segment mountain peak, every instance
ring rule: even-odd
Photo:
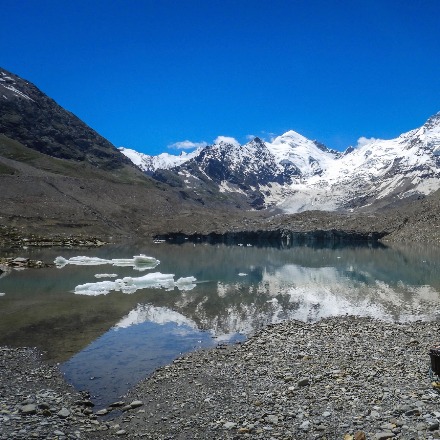
[[[424,127],[428,128],[426,129],[431,129],[436,127],[440,127],[440,112],[437,112],[437,113],[433,115],[425,122]]]

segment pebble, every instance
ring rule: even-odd
[[[37,408],[35,404],[26,404],[20,408],[20,412],[25,415],[29,415],[36,414],[37,410]]]
[[[390,432],[378,432],[380,433],[376,433],[374,437],[375,440],[384,440],[392,438],[395,436],[394,433]]]
[[[66,408],[63,407],[57,414],[60,418],[66,418],[70,416],[70,411]]]

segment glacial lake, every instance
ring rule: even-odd
[[[182,354],[199,348],[242,341],[266,325],[292,319],[312,322],[325,317],[352,314],[396,321],[440,320],[440,250],[436,247],[411,245],[390,248],[382,246],[294,246],[285,248],[244,243],[240,245],[215,245],[186,242],[182,244],[154,243],[86,249],[25,249],[0,252],[1,257],[19,256],[51,262],[61,255],[66,263],[57,268],[14,270],[0,277],[0,345],[34,346],[44,351],[49,361],[58,363],[68,382],[80,390],[89,390],[98,408],[117,400],[131,387],[159,367],[170,363]],[[155,267],[130,265],[133,256],[150,255],[161,262]],[[75,257],[90,257],[74,264]]]

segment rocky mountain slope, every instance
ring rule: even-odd
[[[97,168],[108,169],[119,169],[132,163],[109,142],[71,113],[62,108],[54,101],[32,84],[9,72],[4,69],[0,68],[0,132],[5,136],[15,140],[30,148],[54,157],[79,161],[85,161]]]
[[[284,212],[291,213],[310,210],[345,211],[356,209],[375,209],[399,203],[404,199],[424,196],[440,188],[440,112],[430,118],[423,126],[390,140],[372,140],[357,148],[348,148],[344,154],[330,150],[318,142],[309,140],[292,130],[267,143],[257,138],[246,144],[220,142],[176,159],[168,155],[166,165],[161,164],[160,156],[148,156],[148,171],[158,180],[171,183],[184,189],[195,189],[201,193],[208,188],[211,193],[218,192],[244,200],[253,208],[277,208]],[[129,157],[139,164],[140,155],[131,149]]]
[[[216,225],[212,217],[222,218],[227,200],[207,197],[198,201],[199,196],[189,191],[182,194],[179,189],[152,179],[143,173],[115,147],[71,113],[65,110],[33,85],[4,69],[0,70],[0,245],[4,237],[23,237],[29,239],[33,233],[45,236],[61,235],[113,237],[150,236],[155,231],[186,224],[203,225],[205,221]],[[226,205],[229,216],[233,216],[235,207]],[[206,204],[211,208],[200,215]]]

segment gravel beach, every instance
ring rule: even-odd
[[[364,318],[347,316],[327,319],[315,323],[287,322],[268,327],[244,343],[191,353],[158,370],[155,374],[138,384],[123,400],[106,409],[89,407],[87,398],[65,385],[55,367],[45,366],[34,350],[2,348],[1,352],[0,439],[28,438],[61,438],[105,439],[120,438],[175,439],[237,439],[241,438],[264,439],[434,439],[439,438],[440,395],[429,373],[430,362],[429,349],[440,342],[439,322],[390,323]],[[22,409],[29,405],[35,405],[35,412],[27,413]],[[69,414],[65,417],[59,414],[63,407]],[[22,358],[30,362],[20,363]]]

